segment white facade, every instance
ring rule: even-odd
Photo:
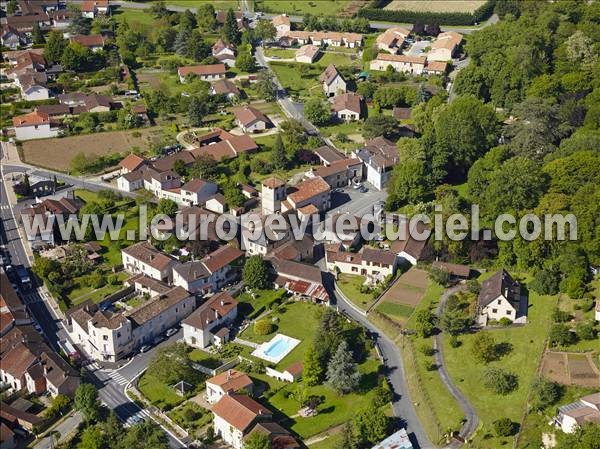
[[[202,349],[208,348],[212,345],[219,347],[221,342],[219,337],[215,336],[211,331],[216,328],[233,322],[237,316],[237,307],[233,309],[226,315],[215,320],[201,328],[191,324],[182,323],[183,335],[184,341],[190,346]]]
[[[243,441],[243,432],[231,425],[225,420],[213,413],[213,424],[214,430],[216,435],[220,436],[225,443],[231,446],[235,449],[243,449],[244,446]]]
[[[257,120],[248,125],[243,125],[238,119],[237,123],[240,128],[246,133],[251,133],[263,131],[267,129],[267,123],[261,120]]]
[[[50,123],[45,123],[45,124],[22,126],[15,127],[15,133],[17,140],[28,140],[37,139],[50,138],[58,136],[59,132],[58,127],[52,127]]]
[[[401,60],[394,61],[385,59],[376,59],[370,62],[370,68],[372,70],[385,71],[389,65],[390,66],[393,67],[395,71],[399,72],[408,73],[414,75],[420,75],[423,73],[425,66],[425,57],[421,62],[406,60],[405,61]]]
[[[347,88],[345,80],[338,74],[331,82],[329,85],[323,81],[323,88],[326,96],[331,97],[336,95],[340,93],[345,93]]]
[[[344,110],[336,111],[335,114],[338,118],[347,122],[351,121],[355,121],[360,119],[360,113],[347,109],[342,109]]]
[[[498,297],[480,311],[477,321],[485,326],[488,320],[494,320],[498,321],[503,318],[507,318],[516,323],[517,310],[513,306],[503,295],[499,295]]]

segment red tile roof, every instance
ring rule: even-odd
[[[206,382],[221,387],[223,391],[227,393],[232,392],[237,392],[254,384],[253,383],[249,376],[242,372],[232,369],[230,369],[219,374],[211,378],[206,380]]]
[[[145,159],[135,154],[130,154],[120,161],[119,166],[128,170],[133,171],[137,169],[147,161]]]
[[[212,412],[216,415],[223,419],[233,427],[243,432],[247,430],[250,426],[259,416],[266,417],[272,417],[271,411],[249,397],[244,395],[239,395],[226,395],[213,407]]]
[[[223,75],[227,72],[224,64],[212,64],[210,65],[204,65],[192,66],[180,67],[178,70],[178,75],[184,77],[191,73],[198,76],[209,75]]]
[[[21,127],[38,125],[49,124],[50,122],[50,118],[48,114],[36,111],[30,113],[13,117],[12,121],[15,127]]]

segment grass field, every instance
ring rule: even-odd
[[[344,10],[348,4],[350,0],[312,0],[308,1],[304,0],[285,1],[275,0],[257,0],[255,3],[255,10],[260,11],[278,13],[286,13],[292,15],[298,15],[311,14],[319,16],[325,15],[336,16]]]
[[[276,290],[260,290],[255,292],[256,297],[253,298],[250,293],[244,292],[237,297],[239,304],[238,308],[241,314],[242,314],[250,319],[254,319],[262,313],[270,308],[271,304],[280,301],[285,295],[285,290],[281,289]]]
[[[143,10],[136,9],[120,8],[115,9],[113,14],[117,22],[126,22],[130,25],[136,23],[140,24],[144,26],[150,26],[154,23],[155,19],[150,13]]]
[[[373,296],[369,293],[363,293],[359,290],[364,283],[364,278],[358,275],[344,274],[340,274],[339,278],[336,284],[347,298],[355,305],[365,311],[374,301]]]
[[[270,65],[280,82],[292,96],[307,97],[314,95],[318,95],[322,93],[321,87],[318,81],[318,77],[322,71],[321,67],[315,66],[310,66],[305,76],[302,75],[299,68],[300,64],[276,63],[271,62]]]
[[[166,0],[165,3],[167,5],[179,6],[191,8],[196,8],[205,3],[209,3],[213,5],[214,9],[218,11],[221,10],[226,10],[230,9],[239,10],[240,4],[238,0],[176,0]]]
[[[256,343],[261,343],[271,340],[278,332],[300,340],[301,342],[285,357],[281,361],[277,367],[284,369],[292,363],[303,360],[304,354],[310,346],[322,312],[322,308],[309,303],[301,302],[285,303],[265,318],[270,320],[275,318],[279,321],[274,325],[275,330],[271,334],[263,336],[255,334],[252,326],[248,327],[241,335],[242,338]],[[301,317],[301,326],[298,318]]]
[[[166,406],[174,407],[182,403],[185,399],[177,394],[173,388],[165,384],[146,372],[141,377],[138,384],[138,388],[143,395],[154,405],[162,409]]]
[[[291,59],[295,58],[296,50],[292,49],[284,49],[272,47],[267,47],[264,51],[265,56],[270,57],[277,57],[285,59]]]
[[[512,345],[512,350],[498,361],[492,362],[489,366],[502,368],[517,374],[519,378],[519,387],[513,392],[504,396],[500,396],[486,389],[482,383],[482,376],[486,366],[474,360],[471,351],[476,334],[464,335],[460,337],[462,345],[457,348],[451,348],[448,337],[444,337],[444,348],[446,364],[449,374],[476,409],[482,423],[481,427],[474,436],[472,448],[496,449],[512,445],[512,437],[504,438],[494,436],[492,422],[500,418],[507,417],[514,422],[521,422],[526,406],[531,383],[536,376],[551,321],[549,311],[556,305],[557,297],[539,296],[531,290],[529,296],[529,321],[525,326],[485,331],[495,338],[497,343],[507,343]]]
[[[68,137],[25,141],[22,145],[25,162],[42,167],[62,171],[69,171],[71,161],[78,153],[83,152],[88,156],[95,155],[100,156],[128,152],[135,148],[146,149],[153,136],[161,133],[162,127],[143,128],[133,131],[115,131]],[[139,137],[134,137],[135,133],[139,133]]]
[[[410,0],[394,0],[383,9],[390,10],[399,10],[423,12],[428,12],[447,13],[456,12],[471,13],[484,4],[485,0],[442,0],[432,1]]]

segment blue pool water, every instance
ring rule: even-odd
[[[286,339],[280,338],[268,347],[264,352],[266,356],[274,358],[278,358],[287,352],[289,347],[290,342]]]

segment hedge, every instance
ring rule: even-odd
[[[363,17],[372,20],[405,23],[414,23],[418,22],[425,23],[434,23],[457,26],[464,25],[472,25],[487,19],[493,12],[497,0],[489,0],[484,4],[472,13],[462,13],[458,12],[450,13],[423,12],[417,11],[393,10],[383,10],[382,6],[374,7],[374,4],[386,6],[388,2],[384,0],[375,0],[366,8],[361,9],[358,13],[359,17]]]

